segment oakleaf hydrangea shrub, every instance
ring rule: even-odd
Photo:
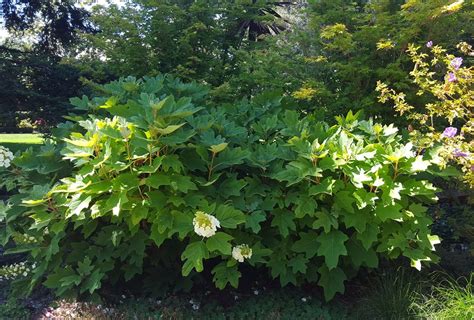
[[[300,114],[277,93],[268,93],[232,104],[215,106],[206,104],[206,88],[193,83],[185,84],[168,76],[144,79],[126,78],[103,86],[101,97],[72,99],[78,113],[69,117],[71,121],[61,126],[62,144],[57,145],[63,162],[73,167],[69,174],[51,178],[42,184],[26,185],[6,205],[4,243],[15,234],[30,234],[36,242],[17,245],[16,250],[26,250],[37,264],[28,277],[19,283],[29,290],[41,282],[62,296],[96,294],[103,285],[145,277],[145,286],[162,288],[173,285],[182,289],[199,280],[199,273],[211,274],[216,287],[238,286],[244,267],[265,270],[284,285],[314,283],[323,287],[327,300],[344,291],[344,282],[362,267],[377,268],[380,257],[392,259],[404,256],[419,270],[423,262],[437,261],[433,251],[438,239],[430,234],[431,221],[423,204],[436,201],[435,188],[418,174],[430,171],[435,154],[417,149],[410,143],[404,143],[394,127],[361,120],[352,113],[338,119],[334,126],[316,120],[313,114]],[[23,155],[12,163],[15,171],[28,170],[37,165],[34,157]]]

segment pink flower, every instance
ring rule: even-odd
[[[453,153],[454,156],[457,157],[467,157],[469,154],[458,149],[455,149]]]
[[[462,57],[456,57],[451,61],[450,65],[456,70],[458,70],[462,64],[463,60]]]
[[[457,128],[453,127],[447,127],[442,134],[443,137],[449,138],[453,138],[457,133]]]
[[[453,72],[449,72],[448,75],[448,82],[453,82],[457,81],[457,77],[456,76]]]
[[[433,42],[432,41],[428,41],[426,44],[427,49],[428,48],[431,48],[433,46]]]

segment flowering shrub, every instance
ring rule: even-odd
[[[7,168],[11,165],[10,164],[14,157],[13,158],[13,154],[9,149],[2,146],[0,146],[0,167],[4,167]]]
[[[420,48],[412,45],[408,49],[408,53],[415,65],[411,73],[414,82],[419,88],[418,95],[427,97],[429,102],[422,108],[410,105],[407,101],[404,93],[399,93],[389,88],[386,84],[379,82],[376,89],[380,94],[379,98],[381,102],[392,101],[395,108],[401,115],[405,115],[410,122],[411,137],[414,144],[419,148],[440,148],[439,164],[445,166],[451,161],[457,163],[462,169],[466,182],[474,187],[474,121],[473,68],[465,65],[463,58],[449,54],[441,47],[433,44],[431,40],[425,45],[429,49],[429,53],[420,52]],[[471,46],[466,43],[459,43],[458,48],[469,57],[474,56],[474,52]]]
[[[5,212],[4,243],[16,234],[30,234],[37,242],[25,244],[17,243],[16,251],[27,250],[38,264],[28,282],[20,282],[29,289],[40,282],[56,291],[58,295],[68,296],[96,292],[103,284],[134,279],[141,274],[145,279],[144,288],[183,287],[210,271],[217,287],[238,286],[242,264],[265,270],[284,285],[314,282],[323,287],[327,299],[344,290],[344,281],[362,267],[376,268],[380,257],[393,259],[404,255],[418,270],[423,262],[437,261],[433,251],[438,239],[429,233],[431,221],[422,203],[436,201],[435,188],[417,174],[430,171],[437,152],[420,153],[411,143],[403,143],[396,128],[358,119],[353,113],[338,118],[335,126],[315,121],[311,114],[302,117],[290,107],[283,104],[280,96],[270,93],[231,105],[205,106],[206,88],[193,84],[184,84],[168,76],[140,79],[129,78],[110,83],[102,88],[104,97],[72,99],[78,111],[87,111],[87,116],[70,116],[77,122],[63,125],[57,133],[65,137],[55,150],[49,148],[49,156],[55,157],[59,149],[64,160],[57,170],[44,170],[28,151],[12,161],[17,172],[35,172],[24,179],[19,193],[11,198]],[[30,183],[38,177],[49,177],[42,182]],[[65,174],[68,162],[75,168]]]

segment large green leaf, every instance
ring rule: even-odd
[[[272,213],[274,214],[274,218],[272,219],[271,226],[276,227],[277,227],[280,233],[283,237],[287,237],[289,235],[289,231],[292,230],[296,230],[296,226],[294,221],[293,219],[294,215],[289,211],[285,210],[276,210]]]
[[[207,259],[209,257],[209,253],[204,242],[200,241],[196,241],[188,244],[181,256],[181,260],[183,260],[184,264],[182,268],[182,272],[183,276],[187,276],[194,269],[198,272],[202,272],[204,268],[203,265],[203,259]]]
[[[385,206],[382,204],[377,205],[375,212],[376,216],[380,218],[383,222],[389,219],[395,220],[399,220],[403,217],[403,213],[401,211],[402,207],[401,205],[396,203],[397,204],[391,205],[387,205]]]
[[[240,224],[245,222],[246,218],[243,212],[234,208],[229,205],[219,205],[216,210],[215,215],[218,220],[219,220],[221,227],[228,228],[235,228]]]
[[[260,223],[264,221],[266,221],[266,216],[264,212],[262,211],[256,211],[251,214],[246,216],[247,220],[246,221],[246,228],[250,228],[253,232],[257,234],[261,229]]]
[[[325,262],[329,270],[336,268],[339,260],[339,256],[343,255],[347,255],[347,251],[344,244],[348,239],[347,235],[338,230],[333,230],[328,233],[323,233],[318,236],[317,241],[321,244],[317,252],[319,256],[325,256]]]
[[[320,279],[318,284],[322,286],[324,290],[324,294],[326,301],[330,300],[334,297],[337,292],[342,293],[345,291],[344,282],[347,278],[344,272],[341,268],[337,268],[330,270],[327,266],[323,266],[318,269],[318,271],[320,274]]]
[[[323,228],[325,233],[329,233],[330,231],[333,226],[336,230],[338,227],[338,222],[337,217],[336,217],[326,210],[324,209],[321,211],[316,212],[315,217],[316,219],[313,224],[312,227],[316,229]]]
[[[237,265],[235,264],[231,266],[227,266],[225,262],[221,262],[221,263],[215,266],[212,271],[213,276],[213,280],[216,285],[216,287],[222,290],[229,284],[236,289],[238,286],[240,276],[241,278],[241,273],[237,270]]]
[[[313,199],[311,197],[305,196],[300,196],[297,201],[296,204],[295,214],[296,218],[302,218],[307,215],[311,216],[315,216],[315,211],[317,207],[317,202]]]
[[[310,259],[315,256],[318,250],[320,245],[318,241],[317,242],[318,233],[317,233],[313,231],[308,231],[310,232],[301,232],[299,233],[300,239],[295,242],[292,246],[292,250],[299,253],[305,253],[306,257],[306,258]]]
[[[217,251],[225,255],[230,255],[231,253],[232,246],[230,242],[233,238],[233,237],[223,232],[217,232],[216,234],[211,237],[207,239],[206,244],[207,248],[210,252]]]

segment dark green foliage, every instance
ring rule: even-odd
[[[29,310],[18,301],[14,299],[10,300],[8,300],[0,304],[0,318],[3,319],[26,319],[30,318],[31,314],[30,310]]]
[[[26,52],[1,46],[0,53],[0,131],[15,132],[18,124],[24,119],[28,119],[33,123],[41,119],[48,125],[54,125],[61,121],[70,108],[68,101],[69,97],[78,94],[81,87],[79,70],[66,64],[60,64],[58,58],[46,55],[30,52]]]
[[[342,320],[347,318],[346,310],[341,305],[323,305],[317,298],[310,295],[301,290],[287,288],[283,290],[256,290],[257,296],[252,291],[249,295],[233,294],[227,294],[223,297],[212,294],[208,296],[202,295],[198,298],[176,296],[160,300],[159,304],[148,300],[127,302],[118,308],[123,313],[124,317],[130,317],[157,319],[216,319],[287,319],[324,319],[329,320],[333,319]],[[193,310],[193,305],[199,306],[199,310]]]

